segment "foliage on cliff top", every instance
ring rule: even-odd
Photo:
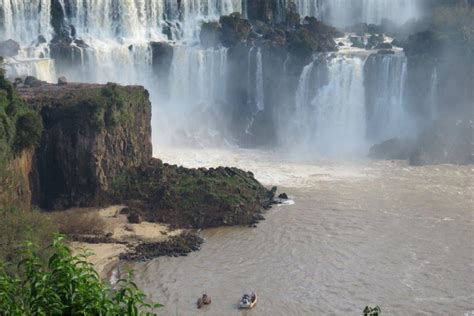
[[[40,117],[35,111],[28,107],[24,101],[20,98],[12,84],[5,78],[2,70],[0,70],[0,145],[1,149],[0,154],[5,160],[9,154],[18,153],[23,149],[32,147],[38,145],[41,136],[42,128],[42,123]]]
[[[133,208],[140,209],[148,220],[168,222],[177,226],[184,226],[198,228],[230,225],[249,224],[265,205],[271,203],[273,197],[272,192],[263,187],[251,174],[235,168],[190,169],[163,164],[158,160],[153,160],[149,166],[127,171],[117,178],[114,184],[114,196],[122,201],[126,201]]]
[[[40,116],[32,109],[26,105],[24,101],[20,98],[12,84],[6,80],[2,69],[0,69],[0,209],[4,207],[10,207],[14,204],[20,206],[26,201],[18,201],[17,197],[27,190],[25,182],[19,170],[12,166],[12,159],[19,156],[24,149],[35,147],[39,144],[43,128]]]
[[[112,288],[102,282],[91,264],[87,262],[87,257],[92,254],[86,252],[77,256],[73,256],[61,237],[57,237],[53,243],[52,247],[52,254],[46,264],[39,257],[30,247],[25,251],[23,259],[14,273],[8,273],[0,267],[0,314],[13,315],[151,315],[152,309],[162,305],[148,303],[145,296],[131,280],[131,275],[126,279],[122,279]]]
[[[123,87],[113,83],[109,83],[104,86],[98,85],[87,85],[73,84],[63,87],[47,87],[39,92],[35,90],[31,92],[35,95],[30,97],[28,102],[40,109],[47,129],[56,124],[61,124],[69,129],[85,133],[94,133],[99,132],[104,129],[113,129],[114,127],[133,123],[134,114],[137,109],[133,106],[137,104],[144,104],[149,101],[142,99],[149,96],[144,91],[128,87]]]

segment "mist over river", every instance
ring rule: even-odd
[[[274,206],[266,215],[266,219],[255,228],[240,227],[205,230],[202,234],[206,241],[200,251],[181,258],[161,258],[134,266],[138,283],[152,298],[166,305],[160,312],[164,315],[319,315],[324,314],[359,315],[366,304],[380,305],[384,313],[390,315],[462,315],[474,310],[474,168],[470,166],[438,165],[413,168],[401,161],[377,161],[361,160],[347,161],[327,160],[299,161],[282,153],[237,149],[228,150],[163,148],[157,150],[164,161],[180,164],[188,167],[230,165],[253,171],[258,179],[268,185],[279,185],[279,192],[286,192],[295,203],[291,205]],[[242,312],[237,309],[237,302],[242,292],[255,290],[259,296],[259,303],[253,311]],[[213,304],[198,311],[195,305],[196,299],[205,292],[212,296]]]
[[[134,265],[138,286],[153,299],[166,305],[156,312],[163,315],[360,315],[366,305],[380,305],[384,315],[474,315],[474,0],[0,0],[0,66],[11,83],[31,101],[43,118],[44,131],[33,163],[40,165],[24,178],[40,177],[32,191],[43,208],[65,208],[102,203],[102,193],[113,197],[113,204],[127,205],[136,216],[178,227],[211,227],[254,222],[273,195],[249,174],[236,170],[189,170],[159,163],[150,156],[184,167],[237,167],[254,173],[256,179],[269,188],[276,186],[291,197],[289,203],[271,208],[257,228],[235,227],[199,231],[205,241],[201,250],[179,258],[163,257]],[[0,110],[0,142],[4,134],[10,145],[17,144],[14,131],[22,123],[9,104]],[[236,308],[242,293],[256,290],[259,299],[256,308],[243,313]],[[212,304],[198,310],[195,302],[204,292],[212,296]],[[83,85],[77,83],[108,84],[104,87]],[[144,86],[122,88],[115,84]],[[12,95],[11,88],[0,96]]]

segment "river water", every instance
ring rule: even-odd
[[[474,308],[474,167],[446,165],[419,167],[410,167],[404,162],[357,160],[306,160],[289,157],[282,153],[245,150],[163,149],[154,154],[166,161],[190,167],[203,166],[233,165],[253,171],[258,179],[266,185],[279,185],[279,191],[288,193],[294,204],[275,207],[266,214],[266,219],[255,228],[240,227],[205,230],[202,235],[205,239],[202,250],[181,258],[162,258],[135,265],[137,282],[150,297],[166,305],[158,312],[167,315],[360,315],[365,305],[380,305],[386,315],[472,315]],[[251,290],[258,292],[259,301],[255,309],[247,312],[237,310],[237,302],[242,293]],[[213,304],[197,311],[195,302],[204,291],[211,295]]]

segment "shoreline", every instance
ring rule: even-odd
[[[173,229],[169,225],[162,223],[154,223],[143,221],[136,223],[130,223],[127,218],[126,214],[120,213],[128,207],[121,205],[117,205],[104,208],[92,209],[91,212],[96,213],[105,223],[105,228],[103,234],[99,235],[81,235],[75,236],[69,243],[74,255],[79,254],[84,251],[89,254],[93,253],[86,259],[92,264],[103,280],[111,280],[114,271],[119,266],[128,262],[146,260],[161,256],[181,256],[191,251],[198,250],[197,246],[184,242],[191,238],[191,242],[201,239],[188,230],[184,229]],[[168,245],[175,246],[171,249]],[[182,245],[183,249],[178,248]]]

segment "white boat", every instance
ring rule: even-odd
[[[252,309],[257,303],[257,294],[255,293],[251,293],[253,294],[244,294],[240,301],[239,302],[239,308],[242,309]]]

